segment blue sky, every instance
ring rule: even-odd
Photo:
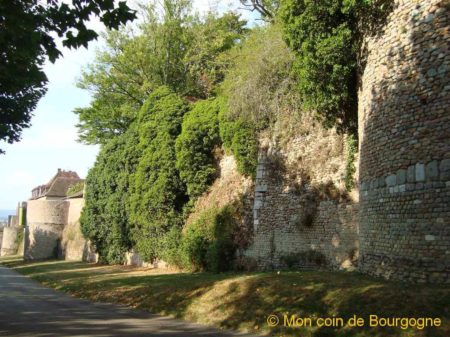
[[[94,41],[89,44],[89,49],[82,48],[78,50],[63,49],[63,57],[57,60],[55,64],[48,62],[44,67],[49,81],[47,94],[40,101],[34,113],[31,127],[24,130],[21,141],[10,145],[1,143],[0,146],[6,151],[6,155],[0,155],[0,209],[14,209],[19,201],[27,200],[31,194],[31,189],[36,186],[47,182],[56,172],[58,168],[76,171],[82,178],[86,177],[88,170],[93,164],[98,151],[98,146],[87,146],[77,142],[77,117],[73,113],[74,108],[89,105],[90,99],[89,93],[77,88],[75,84],[83,67],[94,60],[95,52],[101,45],[102,41]],[[195,8],[202,11],[212,8],[222,11],[228,8],[237,9],[239,5],[239,0],[222,1],[194,0]],[[251,21],[256,13],[242,12],[244,18]],[[101,26],[95,22],[91,25],[98,31]]]

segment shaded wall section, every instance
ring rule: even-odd
[[[449,32],[450,14],[448,3],[440,0],[420,1],[395,1],[395,7],[379,36],[367,39],[367,62],[362,78],[359,96],[360,173],[360,265],[363,272],[388,278],[420,282],[450,282],[450,115],[449,111],[450,101],[450,36]]]
[[[30,260],[43,259],[56,257],[60,254],[61,248],[61,239],[64,226],[65,225],[68,211],[68,203],[64,200],[50,200],[38,199],[38,200],[29,200],[27,210],[27,225],[25,233],[24,260]]]

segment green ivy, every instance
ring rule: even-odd
[[[216,175],[216,161],[213,154],[214,148],[220,144],[218,113],[221,108],[221,101],[217,100],[208,100],[196,103],[193,109],[184,116],[181,133],[176,142],[176,153],[177,161],[176,165],[180,173],[180,177],[187,187],[187,191],[190,198],[194,199],[204,193],[213,181]]]
[[[226,110],[224,108],[219,115],[219,121],[220,135],[225,149],[232,152],[237,162],[238,171],[242,174],[254,178],[256,174],[256,170],[258,153],[258,148],[257,133],[254,124],[241,118],[234,119],[228,115]]]
[[[173,227],[181,227],[182,222],[181,213],[184,205],[187,201],[186,188],[179,175],[176,165],[175,142],[181,130],[181,122],[188,108],[181,98],[165,87],[161,87],[149,96],[139,113],[138,117],[139,141],[138,148],[141,154],[134,173],[131,177],[131,190],[129,202],[130,206],[130,221],[132,225],[132,235],[136,250],[141,254],[143,258],[150,261],[159,258],[163,249],[162,240],[168,231]]]
[[[195,271],[204,271],[223,272],[231,269],[233,264],[236,248],[233,237],[237,227],[236,215],[236,211],[232,206],[228,205],[222,208],[212,208],[205,211],[194,223],[190,224],[182,237],[180,252],[182,264],[187,269]]]
[[[135,170],[136,159],[139,155],[137,144],[138,139],[136,130],[132,128],[122,135],[112,139],[102,148],[93,167],[89,171],[86,181],[85,205],[82,212],[80,220],[82,233],[94,244],[99,255],[100,262],[109,263],[124,263],[125,254],[132,246],[129,230],[128,199],[131,173]]]
[[[302,99],[305,108],[315,110],[326,126],[337,125],[340,129],[355,131],[357,127],[357,91],[356,87],[357,75],[357,54],[359,50],[356,13],[358,8],[366,4],[365,0],[325,0],[317,2],[306,1],[286,0],[281,3],[280,15],[284,25],[284,35],[288,44],[297,54],[295,67]]]

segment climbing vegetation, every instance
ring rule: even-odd
[[[224,150],[235,157],[240,174],[252,177],[256,174],[259,143],[262,134],[272,136],[280,117],[298,116],[312,109],[326,125],[337,125],[343,131],[355,131],[354,111],[356,106],[355,85],[359,37],[356,25],[358,14],[366,5],[363,0],[326,0],[319,3],[293,0],[276,1],[242,2],[246,6],[262,6],[259,11],[270,24],[249,29],[236,13],[210,13],[202,17],[192,12],[187,0],[165,0],[160,7],[154,4],[146,8],[145,18],[139,26],[106,33],[106,46],[82,75],[79,86],[92,92],[93,99],[89,107],[78,108],[80,141],[101,145],[101,151],[86,180],[86,203],[81,219],[83,233],[95,246],[103,263],[123,263],[127,251],[134,248],[147,262],[161,259],[171,264],[188,270],[225,271],[233,267],[239,240],[242,212],[233,204],[223,207],[211,207],[193,222],[186,224],[189,214],[199,197],[206,192],[219,174],[218,155]],[[348,136],[347,188],[351,188],[357,140]],[[288,129],[298,133],[298,125],[290,125]]]
[[[185,115],[182,125],[182,131],[176,142],[176,155],[177,159],[176,166],[180,173],[180,177],[187,187],[187,192],[190,198],[195,199],[203,193],[213,181],[216,175],[216,160],[213,153],[215,148],[220,145],[218,114],[221,108],[221,101],[217,99],[197,102],[193,109]]]
[[[193,271],[204,271],[223,272],[231,269],[235,258],[235,254],[237,247],[234,237],[238,229],[239,218],[233,205],[228,205],[221,208],[212,208],[207,210],[193,223],[188,226],[182,237],[180,249],[180,254],[182,266]]]
[[[180,215],[184,204],[187,200],[185,186],[181,180],[176,165],[175,142],[181,130],[181,124],[183,117],[187,110],[186,104],[175,94],[166,87],[161,87],[151,94],[139,112],[137,121],[138,125],[139,142],[137,146],[140,156],[136,164],[136,168],[130,178],[130,195],[129,199],[131,231],[133,240],[139,253],[148,260],[157,259],[160,248],[160,240],[172,227],[181,225]]]
[[[109,263],[124,263],[124,253],[132,247],[129,228],[128,202],[131,174],[135,171],[136,159],[139,154],[136,150],[138,137],[135,129],[131,128],[124,134],[114,138],[102,148],[93,167],[89,171],[86,181],[85,205],[80,218],[82,234],[93,243],[99,255],[100,262]]]

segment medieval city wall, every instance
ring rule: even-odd
[[[450,105],[450,31],[450,10],[443,0],[410,1],[395,1],[395,7],[380,35],[367,38],[367,62],[362,78],[359,95],[360,181],[360,268],[363,272],[388,278],[420,282],[450,282],[450,115],[448,109]]]
[[[60,242],[64,226],[67,218],[68,206],[67,202],[63,200],[48,200],[38,199],[28,201],[27,214],[27,224],[25,236],[24,259],[29,260],[44,259],[58,256],[60,251]]]
[[[4,227],[3,230],[1,249],[0,256],[2,256],[13,255],[17,253],[18,245],[17,238],[19,230],[19,228],[15,227]]]
[[[357,264],[359,246],[358,231],[358,214],[357,193],[348,193],[345,188],[346,156],[347,152],[346,137],[338,133],[333,129],[326,129],[309,114],[304,113],[295,124],[293,131],[286,133],[287,127],[281,118],[277,122],[270,139],[261,139],[261,147],[256,174],[253,213],[253,241],[245,255],[253,261],[249,261],[250,265],[256,264],[259,269],[286,268],[305,268],[354,269]]]
[[[79,218],[80,220],[81,211],[84,205],[84,198],[74,198],[66,200],[67,206],[67,216],[61,238],[61,257],[67,260],[77,261],[81,261],[87,253],[86,250],[87,241],[83,236],[81,232]]]

